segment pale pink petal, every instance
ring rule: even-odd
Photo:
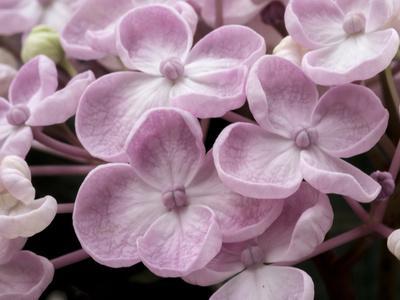
[[[0,28],[0,35],[11,35],[28,31],[37,23],[40,17],[42,12],[42,8],[38,1],[26,0],[3,0],[0,4],[0,21],[2,25]]]
[[[9,261],[18,251],[22,249],[26,241],[26,239],[24,238],[8,239],[0,237],[0,265],[2,265]]]
[[[175,188],[183,188],[190,182],[201,166],[205,153],[202,137],[202,132],[198,120],[188,113],[184,111],[172,108],[158,108],[149,111],[142,116],[136,123],[127,141],[127,146],[126,151],[132,165],[135,169],[138,175],[142,177],[146,182],[163,192]]]
[[[8,300],[15,299],[27,300],[34,299],[38,299],[53,279],[54,272],[54,268],[51,262],[45,258],[28,251],[22,251],[13,256],[13,258],[5,264],[0,266],[0,299]]]
[[[44,2],[45,4],[44,12],[41,17],[41,22],[39,23],[49,26],[55,30],[60,33],[74,13],[79,7],[82,3],[86,2],[83,0],[61,0],[57,1],[52,1]]]
[[[185,20],[188,24],[190,28],[192,33],[195,33],[196,31],[198,20],[199,17],[194,9],[190,4],[183,1],[179,1],[172,0],[172,4],[170,0],[168,2],[174,9],[178,11],[178,12]],[[157,0],[155,1],[159,2],[161,1]]]
[[[213,73],[194,76],[178,81],[171,90],[170,96],[172,105],[190,112],[197,117],[202,118],[222,117],[228,111],[241,107],[245,102],[246,98],[244,89],[247,75],[247,68],[243,66],[240,67]]]
[[[303,72],[299,67],[287,60],[276,56],[264,56],[254,65],[250,72],[247,85],[247,95],[250,108],[254,117],[261,126],[269,131],[290,137],[300,128],[307,127],[311,121],[311,114],[318,100],[318,92],[315,85]]]
[[[139,255],[143,263],[154,273],[163,277],[178,277],[185,276],[192,272],[202,268],[214,258],[220,250],[222,242],[220,231],[213,212],[208,207],[197,205],[190,205],[178,211],[173,211],[165,214],[156,221],[152,225],[143,237],[138,239],[138,249]]]
[[[75,115],[79,101],[83,93],[89,84],[95,80],[94,74],[90,71],[87,71],[76,76],[68,83],[66,87],[47,97],[31,106],[31,115],[26,124],[33,126],[45,126],[57,124],[64,122],[74,115]]]
[[[393,29],[387,29],[387,30],[352,36],[337,45],[332,46],[308,52],[303,59],[302,66],[304,70],[317,84],[326,85],[337,85],[351,82],[357,80],[364,80],[373,77],[384,69],[389,65],[396,53],[399,47],[399,34]]]
[[[258,242],[265,252],[265,261],[269,263],[295,261],[304,257],[312,253],[318,245],[322,243],[333,222],[333,211],[328,198],[326,195],[316,190],[306,183],[303,183],[295,194],[284,200],[283,212],[278,218],[266,231],[263,235],[258,238]]]
[[[98,167],[87,176],[78,193],[73,214],[73,223],[76,234],[86,252],[99,263],[112,267],[124,267],[133,265],[140,261],[137,251],[136,240],[145,233],[149,226],[160,216],[167,211],[161,200],[161,194],[142,181],[135,173],[132,167],[126,164],[109,164]]]
[[[209,152],[201,168],[194,179],[186,189],[187,195],[191,203],[202,204],[212,209],[215,214],[223,236],[223,241],[231,243],[247,240],[257,236],[264,232],[267,227],[280,215],[283,205],[283,201],[272,199],[272,200],[247,198],[238,194],[233,192],[222,184],[215,169],[211,152]]]
[[[244,300],[286,300],[290,299],[303,300],[310,300],[314,299],[314,285],[310,276],[302,270],[291,267],[269,266],[261,265],[255,268],[248,269],[233,278],[226,283],[215,293],[211,296],[210,300]]]
[[[300,167],[305,180],[318,190],[325,193],[334,193],[350,197],[361,202],[371,202],[377,197],[381,189],[381,186],[369,176],[350,164],[338,158],[333,157],[326,153],[325,153],[318,149],[314,148],[306,151],[302,151]]]
[[[117,45],[118,53],[125,66],[134,70],[139,70],[146,73],[156,75],[161,75],[160,70],[161,64],[165,61],[172,58],[177,59],[183,64],[192,45],[193,34],[187,22],[181,17],[177,11],[167,6],[159,5],[152,5],[134,9],[125,15],[118,26],[117,39]]]
[[[349,84],[330,89],[319,101],[313,113],[313,123],[318,133],[318,146],[334,156],[343,157],[351,157],[370,150],[379,140],[384,133],[387,126],[389,115],[379,99],[371,90],[362,86]]]
[[[9,96],[10,103],[13,105],[23,104],[29,106],[52,94],[56,91],[58,83],[57,76],[57,71],[54,62],[45,56],[41,55],[34,58],[21,67],[12,83],[10,87]]]
[[[216,284],[221,282],[245,269],[244,265],[241,261],[241,255],[242,251],[248,248],[249,242],[243,242],[241,243],[224,243],[219,253],[203,268],[197,271],[191,273],[183,278],[185,281],[195,285],[206,286]]]
[[[164,78],[158,78],[138,72],[117,72],[101,77],[90,85],[83,94],[79,104],[76,119],[77,134],[84,147],[94,156],[109,161],[120,161],[127,160],[126,156],[123,150],[128,135],[138,118],[147,110],[154,107],[169,106],[168,97],[171,86],[168,80]]]
[[[16,155],[25,158],[31,147],[33,139],[32,131],[30,127],[26,126],[18,127],[9,125],[5,125],[0,127],[0,159],[8,155]]]
[[[304,47],[312,49],[332,44],[343,41],[346,36],[345,32],[342,27],[344,20],[344,14],[338,6],[333,0],[291,0],[287,6],[285,14],[285,24],[288,31],[295,41],[299,43]]]
[[[249,67],[260,57],[266,53],[265,39],[253,30],[247,27],[238,25],[227,25],[216,29],[201,39],[193,48],[190,52],[185,67],[185,74],[190,78],[196,75],[213,73],[225,69],[237,68],[241,64]]]
[[[45,229],[55,217],[57,210],[57,202],[52,196],[46,196],[46,197],[35,200],[27,205],[17,202],[5,215],[3,211],[0,215],[0,236],[11,239],[14,239],[18,237],[30,237]],[[9,197],[7,194],[1,196],[1,200],[6,201],[11,201],[4,198]]]
[[[226,185],[234,191],[248,197],[277,199],[278,198],[284,198],[294,193],[298,188],[302,180],[302,176],[299,167],[299,150],[294,146],[292,141],[270,133],[253,124],[241,123],[236,123],[226,127],[216,140],[213,151],[216,168],[221,179]]]

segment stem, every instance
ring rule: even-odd
[[[78,250],[56,258],[51,260],[51,262],[56,270],[66,266],[79,262],[86,259],[90,257],[83,249]]]
[[[202,127],[203,137],[203,143],[206,140],[210,124],[210,119],[203,119],[200,121],[201,129]]]
[[[46,146],[55,150],[62,153],[72,156],[83,158],[87,160],[91,160],[93,159],[88,152],[87,152],[82,148],[72,146],[56,140],[50,137],[45,134],[38,128],[33,128],[32,127],[35,140]]]
[[[385,225],[381,223],[375,223],[377,224],[373,224],[371,227],[374,231],[382,236],[382,237],[387,238],[394,230]]]
[[[82,163],[86,163],[88,159],[84,159],[73,156],[57,151],[46,146],[41,144],[38,142],[34,140],[32,144],[32,147],[37,150],[40,151],[56,156],[72,161]]]
[[[57,214],[65,214],[72,213],[74,208],[74,203],[61,203],[63,204],[58,204],[57,209]]]
[[[216,15],[215,24],[216,28],[222,26],[224,21],[223,18],[223,0],[215,0],[215,9]]]
[[[361,220],[366,223],[370,222],[370,216],[368,212],[364,209],[360,203],[348,197],[344,197],[347,203],[353,211],[360,219]]]
[[[241,115],[233,112],[229,112],[222,116],[221,118],[232,123],[240,122],[244,122],[249,123],[256,124],[256,122]]]
[[[30,167],[32,175],[35,176],[48,176],[61,175],[59,176],[68,175],[85,175],[95,168],[97,166],[93,165],[84,165],[80,166],[70,165],[54,165],[50,166],[32,166]]]
[[[59,66],[63,68],[68,74],[71,77],[73,77],[78,74],[77,70],[76,70],[66,57],[59,63]]]

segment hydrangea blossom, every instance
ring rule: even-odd
[[[117,1],[111,0],[87,0],[83,4],[76,12],[65,27],[62,33],[61,39],[64,49],[68,56],[85,60],[105,58],[108,55],[117,55],[115,41],[116,27],[121,18],[131,9],[156,3],[167,5],[177,11],[187,23],[193,33],[197,25],[198,18],[196,13],[190,5],[181,0],[121,0]]]
[[[211,300],[224,299],[238,300],[245,299],[249,300],[266,299],[282,300],[287,299],[299,299],[308,300],[313,299],[314,291],[312,279],[304,272],[296,268],[274,265],[264,265],[263,263],[283,264],[301,259],[313,252],[316,247],[323,241],[325,235],[331,227],[333,219],[333,212],[327,196],[315,190],[304,182],[295,194],[283,201],[285,202],[282,214],[273,222],[263,234],[253,239],[239,243],[225,243],[220,252],[205,268],[195,272],[184,278],[187,282],[203,285],[215,284],[238,274],[226,283],[210,298]]]
[[[7,155],[18,155],[24,158],[31,146],[33,137],[31,127],[51,125],[63,122],[75,114],[79,99],[84,90],[94,79],[94,74],[90,71],[80,74],[73,78],[65,88],[57,91],[57,72],[55,64],[45,56],[38,56],[26,64],[19,70],[11,84],[9,92],[9,102],[0,97],[0,157]]]
[[[392,6],[392,0],[356,0],[352,1],[344,0],[291,0],[287,7],[285,18],[286,27],[293,39],[305,48],[310,49],[301,62],[304,70],[316,83],[324,85],[335,85],[348,83],[357,80],[365,80],[374,76],[389,65],[399,48],[399,34],[392,28],[386,28],[394,12]]]
[[[123,148],[127,136],[132,127],[141,114],[152,107],[171,106],[182,108],[201,118],[221,116],[230,110],[242,106],[245,101],[244,88],[248,67],[265,52],[265,44],[263,38],[250,29],[237,25],[220,27],[204,37],[190,50],[192,43],[192,32],[183,18],[171,8],[159,5],[153,5],[134,9],[126,14],[119,24],[117,38],[118,51],[123,62],[130,69],[139,71],[116,72],[102,77],[89,86],[83,95],[78,109],[76,123],[78,135],[83,145],[92,155],[108,161],[117,161],[126,160]]]
[[[57,202],[53,197],[48,196],[35,200],[35,190],[31,183],[31,176],[29,167],[24,160],[16,156],[8,156],[1,160],[0,167],[0,239],[16,239],[20,237],[30,237],[46,228],[51,222],[55,216],[57,209]]]
[[[203,267],[220,251],[222,242],[239,242],[261,234],[280,214],[283,205],[281,201],[249,199],[232,192],[222,184],[215,171],[211,154],[206,155],[202,141],[202,133],[198,121],[187,112],[171,108],[159,108],[148,111],[136,124],[129,138],[126,148],[131,164],[119,163],[107,164],[97,168],[88,175],[80,189],[76,201],[73,217],[75,231],[84,249],[98,262],[113,267],[131,266],[141,261],[155,274],[168,277],[183,276]]]
[[[374,93],[365,87],[350,84],[332,88],[323,95],[319,101],[316,86],[297,66],[282,58],[271,56],[263,56],[253,67],[249,75],[247,90],[248,99],[251,111],[260,126],[246,123],[236,123],[226,127],[217,140],[214,147],[214,158],[218,172],[223,182],[237,192],[250,197],[271,198],[286,197],[296,191],[304,179],[321,192],[345,195],[362,202],[374,201],[381,189],[380,185],[370,177],[340,158],[346,158],[365,152],[375,145],[386,129],[388,120],[388,113]]]
[[[18,299],[25,300],[38,299],[47,286],[49,285],[53,278],[54,270],[53,265],[45,258],[28,251],[18,251],[23,247],[25,240],[23,239],[10,240],[0,238],[0,299]]]
[[[56,30],[61,31],[67,21],[82,2],[82,0],[4,0],[0,4],[0,35],[9,35],[26,32],[33,28],[35,25],[42,24],[50,26]]]

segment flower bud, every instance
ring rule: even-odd
[[[273,53],[273,54],[286,59],[299,66],[301,65],[301,62],[304,55],[307,51],[306,49],[305,49],[294,41],[291,36],[286,36],[288,37],[283,38],[279,44],[274,48]]]
[[[59,35],[56,31],[49,27],[44,25],[41,25],[34,27],[25,40],[23,46],[21,53],[21,57],[24,63],[39,55],[45,55],[58,64],[64,61],[65,54],[60,42]]]
[[[396,258],[400,260],[400,229],[397,229],[390,234],[387,241],[387,246],[389,250]]]

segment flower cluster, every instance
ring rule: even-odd
[[[394,155],[388,172],[375,171],[371,176],[353,164],[352,157],[372,152],[381,139],[392,145],[398,131],[398,97],[393,73],[398,65],[400,6],[396,0],[291,0],[287,1],[235,0],[49,0],[7,0],[0,4],[0,35],[4,35],[4,53],[0,51],[0,96],[0,138],[0,299],[38,299],[53,279],[54,270],[89,256],[100,264],[113,268],[129,267],[141,262],[158,277],[181,277],[188,283],[203,286],[224,283],[209,299],[296,299],[309,300],[314,298],[314,283],[310,276],[295,265],[353,239],[375,233],[388,238],[388,249],[400,258],[399,233],[383,224],[384,213],[395,189],[400,165],[400,146],[383,156]],[[24,249],[25,240],[48,227],[58,211],[72,213],[73,227],[82,249],[51,261]],[[62,204],[50,196],[35,200],[35,189],[31,182],[31,170],[34,175],[87,175],[80,186],[73,204]],[[334,214],[327,193],[343,197],[365,224],[341,237],[324,241],[333,224]],[[26,160],[31,147],[84,165],[28,166]],[[208,129],[218,117],[233,123],[218,130],[218,138],[209,142]],[[378,73],[383,79],[383,92],[376,85]],[[370,213],[359,203],[371,203]]]

